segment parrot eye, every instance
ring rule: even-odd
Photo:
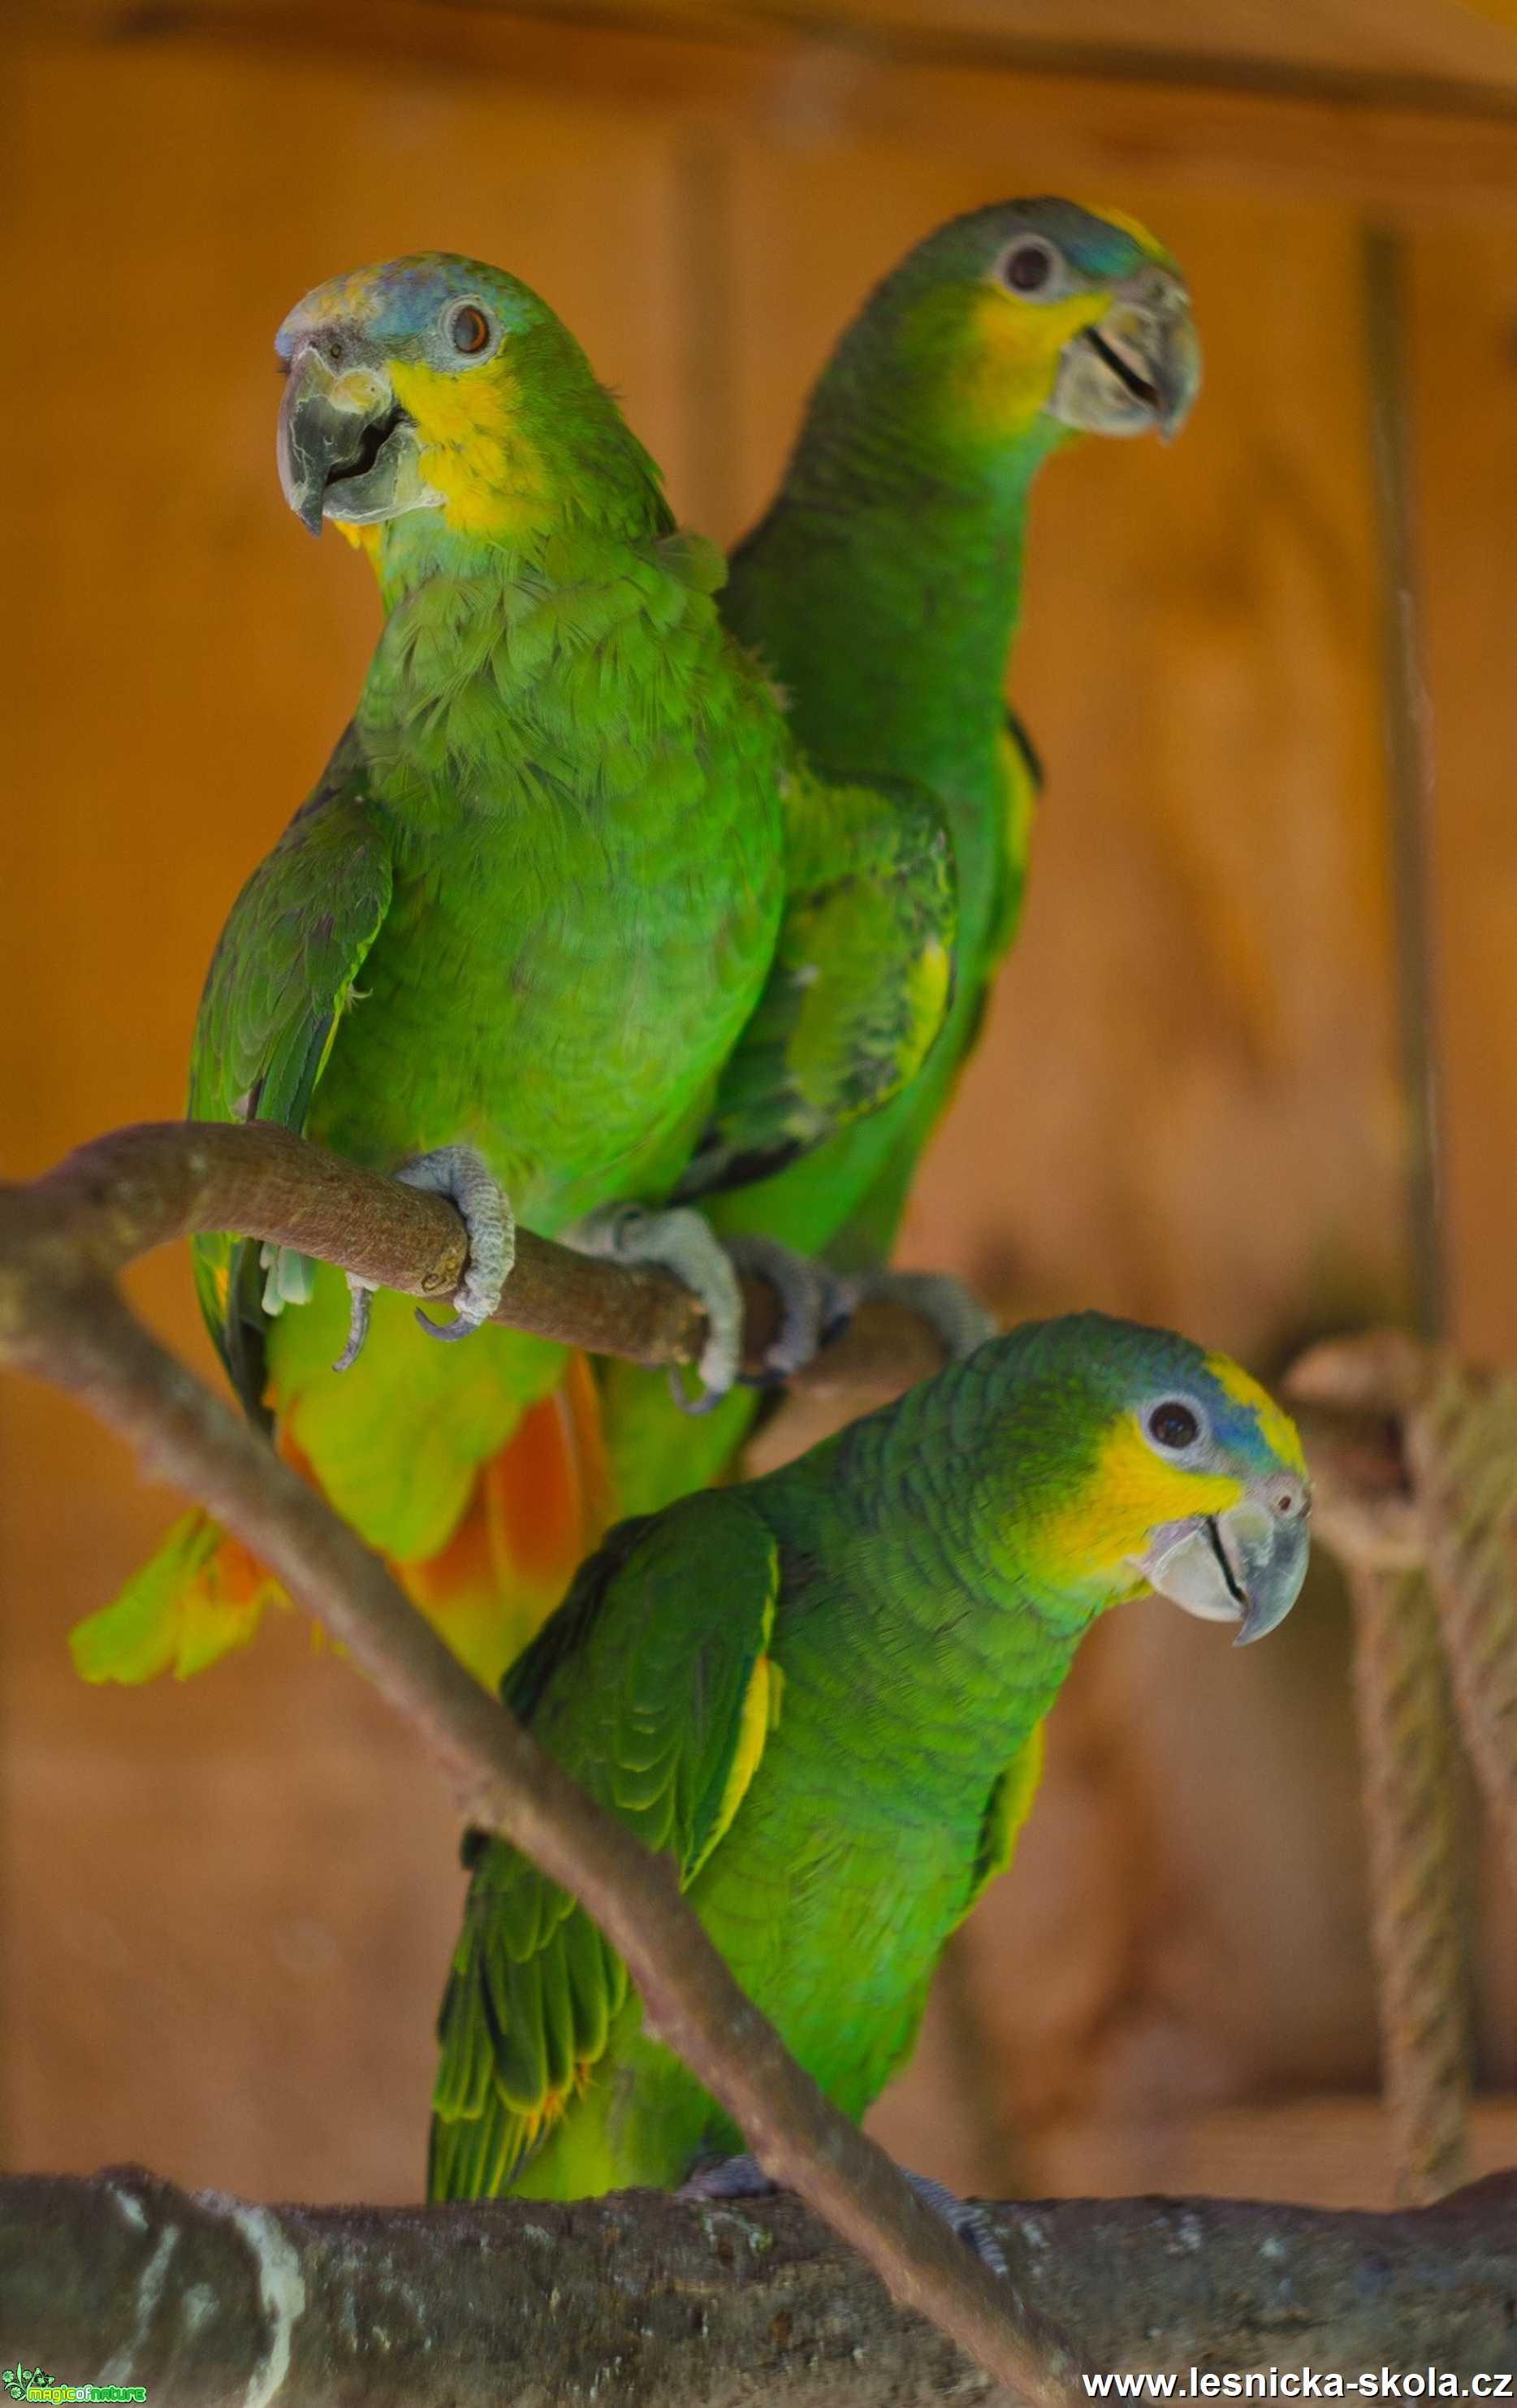
[[[1180,1398],[1166,1398],[1153,1407],[1147,1416],[1147,1432],[1157,1444],[1168,1450],[1182,1451],[1193,1445],[1200,1434],[1200,1426],[1197,1415],[1188,1404]]]
[[[1003,263],[1002,277],[1009,289],[1023,294],[1038,293],[1047,284],[1053,271],[1054,255],[1050,245],[1037,237],[1028,237],[1016,243]]]
[[[452,310],[447,322],[447,333],[454,350],[465,355],[474,355],[483,351],[491,338],[492,325],[482,309],[471,303],[463,303]]]

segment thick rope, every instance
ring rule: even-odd
[[[1517,1396],[1507,1378],[1460,1364],[1446,1349],[1422,1347],[1400,1332],[1381,1331],[1313,1348],[1290,1372],[1289,1392],[1309,1409],[1309,1448],[1318,1492],[1320,1534],[1344,1568],[1355,1606],[1357,1689],[1387,2104],[1393,2124],[1399,2196],[1425,2200],[1460,2178],[1470,2050],[1459,1861],[1457,1747],[1462,1735],[1510,1874],[1517,1885],[1517,1593],[1510,1548],[1517,1513]],[[1332,1409],[1320,1430],[1310,1407]],[[1355,1417],[1356,1434],[1345,1438],[1344,1414]]]
[[[1517,1512],[1517,1398],[1507,1378],[1471,1370],[1443,1357],[1435,1363],[1424,1397],[1407,1417],[1406,1444],[1423,1520],[1425,1549],[1461,1724],[1494,1832],[1513,1882],[1517,1885],[1517,1591],[1514,1587],[1510,1533]]]
[[[1438,1619],[1427,1581],[1419,1570],[1390,1570],[1356,1563],[1345,1567],[1355,1619],[1355,1682],[1369,1866],[1372,1942],[1378,1976],[1382,2083],[1392,2138],[1396,2201],[1404,2205],[1427,2204],[1467,2178],[1466,2128],[1469,2068],[1468,2018],[1460,1912],[1456,1752]]]

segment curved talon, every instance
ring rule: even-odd
[[[430,1337],[440,1341],[453,1341],[472,1336],[494,1316],[488,1311],[476,1315],[457,1314],[451,1324],[440,1324],[433,1321],[422,1306],[414,1308],[414,1322]]]
[[[683,1364],[671,1362],[665,1369],[671,1399],[681,1413],[690,1418],[702,1418],[715,1411],[731,1390],[705,1386],[693,1397],[683,1385]]]
[[[351,1300],[349,1333],[343,1351],[331,1367],[335,1372],[346,1372],[358,1360],[367,1338],[374,1291],[351,1273],[345,1274]]]

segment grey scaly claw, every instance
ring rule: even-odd
[[[700,1213],[686,1207],[659,1211],[624,1203],[594,1211],[563,1236],[563,1241],[580,1252],[629,1263],[656,1264],[669,1270],[700,1299],[707,1314],[708,1337],[696,1368],[703,1383],[704,1394],[691,1403],[675,1383],[675,1398],[688,1412],[708,1412],[735,1384],[741,1361],[743,1308],[737,1276],[728,1254]],[[671,1384],[679,1380],[675,1366]]]
[[[345,1276],[350,1297],[350,1320],[348,1337],[342,1352],[331,1367],[335,1372],[343,1372],[351,1368],[361,1354],[368,1334],[373,1289],[356,1275],[349,1272]]]
[[[1009,2267],[992,2219],[983,2208],[964,2200],[939,2182],[902,2169],[903,2176],[924,2207],[943,2219],[997,2278],[1009,2279]],[[677,2198],[694,2200],[727,2200],[771,2196],[778,2188],[751,2155],[737,2155],[699,2167],[676,2191]]]
[[[429,1336],[445,1342],[468,1337],[493,1317],[516,1258],[516,1225],[509,1202],[479,1153],[470,1146],[456,1143],[422,1154],[399,1167],[394,1175],[401,1182],[449,1197],[464,1220],[469,1240],[465,1276],[452,1299],[456,1317],[451,1325],[435,1324],[420,1306],[415,1320]]]
[[[738,1235],[726,1241],[726,1253],[738,1273],[760,1278],[773,1289],[780,1307],[780,1327],[764,1354],[762,1372],[749,1384],[766,1387],[783,1383],[815,1357],[829,1329],[847,1315],[848,1304],[841,1281],[823,1265],[759,1235]]]
[[[447,1326],[433,1323],[420,1307],[416,1312],[417,1322],[431,1337],[448,1341],[470,1335],[493,1316],[515,1259],[515,1222],[508,1201],[475,1149],[462,1144],[441,1148],[416,1157],[399,1167],[394,1175],[403,1183],[448,1197],[463,1217],[469,1240],[465,1277],[454,1296],[456,1322]],[[367,1339],[373,1287],[351,1272],[345,1274],[351,1300],[348,1340],[332,1369],[344,1372],[356,1362]]]
[[[962,1282],[947,1274],[880,1269],[855,1276],[849,1283],[852,1306],[870,1300],[895,1301],[928,1323],[942,1341],[952,1362],[965,1359],[999,1330],[996,1320]]]

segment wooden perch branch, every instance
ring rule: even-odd
[[[1041,2408],[1073,2400],[1079,2360],[1014,2286],[997,2283],[944,2224],[923,2209],[891,2161],[829,2104],[741,1992],[661,1863],[580,1790],[513,1718],[475,1685],[372,1554],[267,1444],[153,1340],[122,1303],[112,1276],[132,1254],[207,1221],[325,1253],[400,1287],[444,1295],[447,1236],[429,1200],[335,1165],[315,1169],[313,1197],[300,1194],[315,1151],[260,1129],[128,1131],[81,1152],[34,1186],[0,1189],[0,1360],[70,1392],[135,1449],[145,1468],[197,1498],[273,1570],[436,1752],[470,1822],[508,1838],[583,1903],[626,1962],[650,2024],[727,2110],[773,2179],[800,2194],[870,2261],[896,2300],[927,2315],[997,2382]],[[240,1160],[260,1190],[257,1212],[237,1208]],[[577,1280],[594,1270],[598,1289],[612,1270],[566,1258]],[[397,1230],[416,1236],[418,1255],[407,1271]],[[603,1319],[590,1343],[607,1343]]]
[[[161,1123],[130,1126],[91,1141],[28,1187],[9,1190],[6,1208],[14,1228],[26,1219],[31,1259],[43,1268],[50,1222],[64,1279],[88,1269],[108,1281],[138,1254],[194,1234],[222,1231],[287,1245],[391,1290],[436,1304],[449,1303],[462,1278],[467,1251],[464,1225],[450,1201],[346,1161],[272,1124]],[[667,1273],[587,1256],[521,1228],[515,1263],[495,1318],[506,1326],[652,1367],[694,1362],[706,1340],[705,1314],[697,1299]],[[800,1383],[823,1395],[860,1393],[861,1404],[895,1392],[943,1367],[942,1345],[918,1316],[882,1300],[861,1308],[848,1332],[800,1376]],[[765,1281],[745,1280],[747,1368],[755,1371],[777,1327],[777,1300]]]
[[[58,2381],[142,2383],[151,2408],[200,2408],[252,2399],[275,2408],[543,2408],[543,2403],[602,2400],[633,2408],[865,2408],[984,2400],[988,2391],[929,2326],[889,2306],[867,2271],[792,2200],[696,2209],[650,2192],[561,2206],[522,2201],[420,2210],[248,2205],[218,2194],[188,2195],[135,2167],[91,2177],[0,2181],[0,2292],[8,2349]],[[1513,2367],[1510,2301],[1517,2290],[1517,2178],[1499,2175],[1423,2211],[1379,2215],[1199,2199],[1012,2203],[994,2211],[1018,2288],[1052,2318],[1081,2328],[1097,2369],[1165,2373],[1309,2367],[1318,2374],[1435,2368],[1459,2381]]]

